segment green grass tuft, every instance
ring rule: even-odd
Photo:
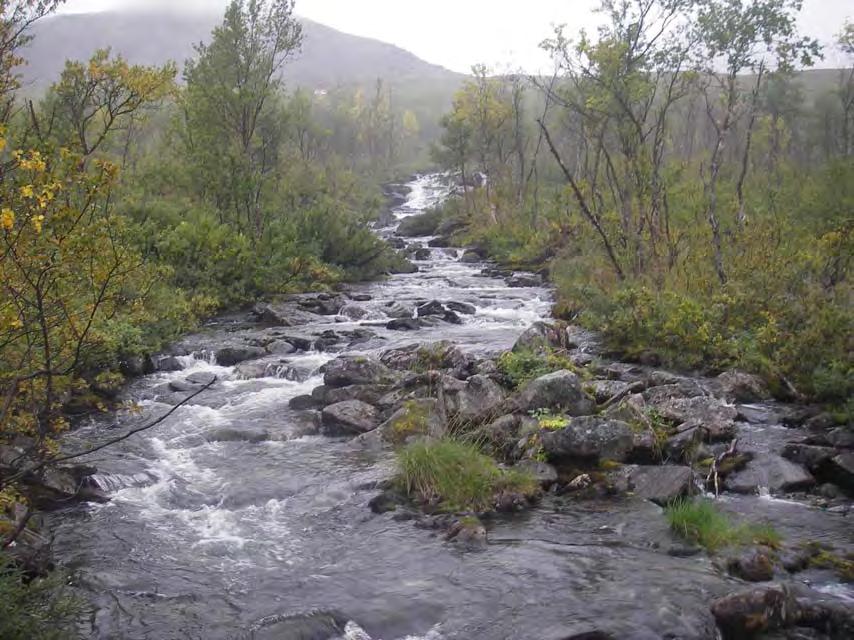
[[[576,371],[576,368],[563,352],[550,349],[543,354],[530,351],[521,351],[517,352],[509,351],[502,354],[497,361],[499,372],[503,374],[509,386],[515,389],[531,380],[556,371],[563,370]]]
[[[754,543],[778,548],[782,540],[779,534],[768,525],[735,524],[730,517],[719,510],[715,504],[709,500],[688,500],[682,499],[676,501],[666,508],[665,512],[669,525],[674,532],[690,542],[695,543],[713,552],[723,547]]]
[[[486,511],[491,509],[495,493],[502,490],[517,490],[530,495],[537,491],[537,482],[529,475],[515,470],[507,471],[500,469],[495,461],[482,453],[475,444],[446,439],[434,441],[423,441],[410,444],[398,452],[398,481],[405,492],[415,500],[436,506],[444,511]]]

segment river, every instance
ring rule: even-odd
[[[345,637],[385,639],[559,639],[600,629],[620,638],[715,638],[716,631],[707,606],[712,598],[735,589],[739,582],[723,577],[708,557],[678,558],[666,553],[674,542],[658,506],[637,500],[580,503],[554,496],[524,515],[498,518],[489,523],[489,544],[483,550],[465,551],[393,514],[373,515],[366,505],[393,467],[393,454],[363,452],[349,442],[314,435],[312,413],[289,409],[289,401],[323,383],[318,368],[341,352],[371,354],[399,345],[447,339],[481,354],[507,349],[527,326],[549,314],[550,292],[544,288],[509,288],[502,279],[482,276],[483,264],[462,264],[457,251],[435,248],[415,272],[352,288],[366,314],[358,323],[320,316],[313,323],[279,331],[306,336],[370,328],[356,345],[287,355],[262,378],[244,379],[235,367],[218,366],[209,354],[223,343],[275,337],[275,330],[246,324],[241,315],[222,319],[182,342],[181,371],[153,374],[134,382],[126,393],[142,410],[118,417],[121,430],[166,412],[179,397],[167,385],[195,373],[214,373],[221,381],[155,428],[93,457],[100,483],[112,496],[108,504],[78,506],[52,515],[58,561],[76,571],[78,584],[95,602],[90,631],[92,638],[151,639],[310,638],[311,612],[334,611],[350,622]],[[849,519],[792,502],[732,496],[727,508],[768,518],[786,534],[808,528],[811,539],[851,539]],[[413,332],[386,331],[388,303],[433,299],[467,302],[478,310],[460,325],[442,323]],[[397,219],[420,212],[447,197],[448,188],[437,175],[414,179],[406,203],[394,210]],[[77,431],[78,440],[98,439],[98,424]],[[773,426],[751,427],[760,439]]]

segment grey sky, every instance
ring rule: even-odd
[[[297,13],[345,32],[374,38],[401,46],[426,60],[463,72],[468,71],[472,64],[483,62],[500,71],[520,68],[532,72],[546,69],[549,63],[537,45],[552,32],[550,25],[566,23],[572,32],[582,27],[594,27],[598,20],[592,9],[599,4],[598,0],[296,0]],[[804,0],[804,9],[800,18],[802,32],[829,43],[846,18],[854,18],[854,0]],[[214,10],[223,8],[228,0],[68,0],[62,12],[78,12],[158,6],[191,10]],[[830,51],[823,66],[834,66],[837,57]]]

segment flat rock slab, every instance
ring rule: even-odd
[[[808,488],[815,484],[815,478],[803,467],[775,454],[760,454],[748,463],[746,468],[727,477],[724,484],[725,488],[730,491],[744,494],[757,493],[763,488],[767,489],[773,493],[780,492],[795,491]]]
[[[374,430],[379,426],[378,411],[372,406],[358,400],[348,400],[328,406],[322,410],[321,416],[323,431],[328,435],[338,436],[357,435]]]
[[[659,505],[664,506],[682,497],[693,494],[695,490],[693,471],[688,466],[674,465],[664,465],[662,466],[642,466],[630,468],[628,473],[629,489],[638,497],[649,500]]]

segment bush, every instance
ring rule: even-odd
[[[527,474],[513,470],[507,471],[500,469],[492,458],[483,454],[476,446],[449,439],[435,441],[424,441],[411,444],[398,453],[398,480],[402,488],[407,494],[420,502],[437,506],[444,511],[486,511],[492,508],[494,493],[504,490],[515,490],[530,496],[537,490],[536,482]]]
[[[81,636],[76,627],[83,612],[82,602],[70,594],[64,583],[62,574],[57,573],[45,578],[30,580],[6,557],[0,554],[0,637],[4,640],[67,640]]]
[[[498,357],[497,364],[499,371],[504,377],[508,385],[512,388],[518,388],[528,381],[559,370],[575,370],[574,364],[561,352],[549,349],[543,354],[525,350],[514,352],[509,350]]]
[[[691,500],[679,499],[666,508],[665,513],[670,527],[674,532],[690,542],[697,544],[713,552],[723,547],[751,543],[757,543],[775,547],[780,544],[780,536],[768,525],[741,525],[733,523],[729,516],[720,511],[710,500]]]

